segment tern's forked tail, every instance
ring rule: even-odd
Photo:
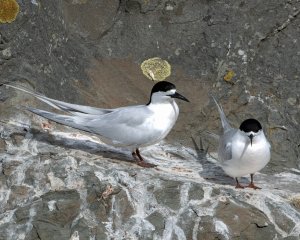
[[[78,116],[73,116],[58,114],[51,112],[46,111],[30,107],[27,107],[26,109],[31,112],[42,117],[61,124],[77,129],[89,132],[93,132],[83,123],[86,123],[89,119]]]
[[[19,86],[15,86],[10,84],[5,83],[3,85],[29,94],[35,97],[41,101],[42,101],[56,109],[68,112],[69,113],[76,116],[81,116],[86,114],[97,115],[105,114],[111,112],[113,111],[109,109],[107,109],[97,108],[83,105],[73,104],[53,99],[47,97],[43,95],[36,92],[34,92],[24,87]]]
[[[231,125],[229,124],[224,112],[222,106],[220,106],[214,97],[213,95],[212,97],[218,109],[220,115],[222,126],[224,130],[224,132],[228,131],[228,130],[232,129]]]

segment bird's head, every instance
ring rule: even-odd
[[[177,92],[176,90],[176,86],[173,84],[169,82],[165,81],[159,81],[161,82],[157,82],[153,87],[151,92],[150,103],[158,102],[169,101],[174,98],[181,99],[181,100],[189,102],[189,100],[182,95]]]
[[[249,137],[251,145],[252,147],[252,143],[254,138],[262,133],[262,127],[259,121],[255,119],[248,119],[244,121],[243,121],[240,126],[240,131],[248,137]]]

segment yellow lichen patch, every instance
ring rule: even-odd
[[[151,58],[147,60],[146,60],[141,64],[141,68],[143,72],[144,75],[148,78],[154,81],[161,81],[170,76],[171,72],[171,67],[169,63],[165,60],[162,59],[158,57],[154,57],[156,58]]]
[[[14,21],[19,12],[19,7],[18,3],[14,0],[0,0],[0,23],[10,23]]]
[[[230,70],[228,70],[223,79],[227,82],[231,83],[232,84],[233,84],[232,79],[235,75],[234,71]]]

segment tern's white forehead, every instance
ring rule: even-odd
[[[172,89],[165,92],[167,95],[171,94],[169,95],[175,94],[176,90],[177,89]]]
[[[241,131],[242,133],[248,136],[252,135],[255,136],[260,135],[263,130],[262,129],[257,132],[252,131],[248,132],[244,133],[246,132]]]

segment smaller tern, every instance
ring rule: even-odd
[[[27,108],[29,111],[52,121],[81,130],[94,134],[102,136],[104,141],[109,144],[116,146],[128,148],[132,151],[132,154],[138,165],[146,168],[155,167],[156,165],[145,162],[140,153],[139,148],[149,146],[157,143],[166,137],[174,125],[179,115],[179,109],[177,104],[175,98],[189,102],[189,100],[177,92],[174,84],[166,81],[160,81],[153,86],[151,93],[149,102],[145,105],[129,106],[111,109],[105,109],[68,103],[61,101],[49,98],[38,93],[29,90],[23,87],[6,84],[2,84],[30,94],[42,101],[55,108],[69,113],[71,115],[64,115],[46,111],[30,107]]]
[[[223,129],[223,134],[219,140],[218,155],[221,166],[227,175],[228,175],[236,179],[236,188],[245,188],[238,181],[238,177],[242,177],[250,173],[251,181],[247,187],[255,189],[261,189],[254,184],[253,179],[254,174],[264,168],[270,160],[270,144],[265,136],[261,125],[259,121],[255,119],[248,119],[242,122],[239,129],[232,128],[228,122],[222,108],[213,97],[217,106],[220,116]]]

